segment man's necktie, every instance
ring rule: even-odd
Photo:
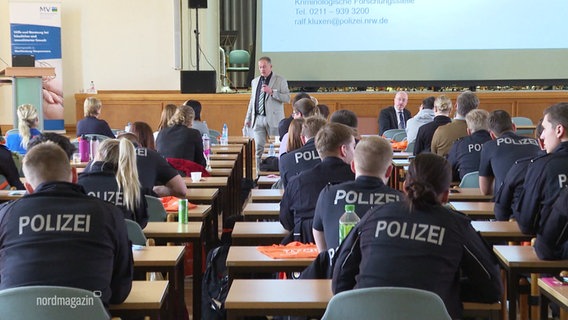
[[[265,115],[265,93],[262,89],[262,87],[264,83],[264,79],[261,77],[259,81],[259,85],[261,89],[260,88],[258,99],[258,114],[261,115]]]
[[[402,112],[398,112],[399,118],[399,123],[398,125],[399,129],[405,129],[405,122],[404,117]]]

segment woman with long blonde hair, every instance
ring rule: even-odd
[[[11,151],[23,154],[27,153],[27,144],[32,137],[42,134],[37,128],[39,123],[38,111],[32,104],[24,104],[17,107],[18,127],[18,133],[8,134],[6,138],[6,145]]]
[[[90,165],[85,172],[79,175],[78,184],[83,186],[87,194],[115,204],[123,210],[126,218],[136,221],[143,229],[146,225],[148,220],[147,205],[144,195],[150,193],[142,189],[139,180],[136,159],[136,153],[134,145],[127,139],[108,139],[101,142],[94,160]]]

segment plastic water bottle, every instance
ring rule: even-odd
[[[274,144],[271,143],[269,146],[269,150],[268,155],[272,157],[275,156],[275,148]]]
[[[221,145],[228,145],[228,127],[226,123],[224,123],[222,130],[221,141]]]
[[[355,205],[345,205],[345,213],[340,217],[339,222],[339,245],[346,238],[351,230],[360,220],[360,219],[355,212]]]
[[[90,158],[90,148],[89,141],[85,135],[81,135],[78,139],[79,143],[79,148],[80,158],[81,162],[88,162]]]
[[[88,92],[91,93],[97,93],[97,92],[94,81],[90,81],[89,89]]]
[[[131,129],[131,122],[128,122],[126,126],[125,127],[125,132],[132,132],[130,131]]]
[[[203,145],[203,151],[206,158],[208,158],[210,154],[211,150],[210,145],[210,138],[208,134],[204,133],[202,137]]]
[[[96,136],[93,136],[90,142],[90,156],[91,160],[94,160],[96,155],[98,151],[99,142]]]

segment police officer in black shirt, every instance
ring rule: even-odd
[[[526,173],[528,166],[534,157],[528,157],[517,160],[509,170],[502,184],[496,191],[494,201],[495,202],[494,209],[495,218],[499,221],[507,221],[512,218],[518,219],[514,214],[513,208],[516,207],[522,192]],[[540,136],[543,130],[542,124],[542,120],[536,125],[535,136],[542,150],[543,146]],[[547,153],[543,150],[536,156],[540,156]]]
[[[489,114],[487,111],[480,109],[474,109],[467,114],[465,120],[466,118],[468,136],[460,138],[453,144],[448,155],[448,160],[452,166],[453,176],[453,181],[461,181],[464,175],[468,173],[478,171],[479,169],[481,149],[484,143],[491,140],[490,134],[488,131],[488,120]]]
[[[290,179],[301,172],[313,167],[321,162],[321,160],[315,146],[315,137],[317,133],[327,122],[324,118],[317,116],[307,117],[302,127],[301,136],[306,143],[300,148],[284,154],[280,157],[279,164],[280,177],[284,187],[286,187]]]
[[[315,145],[322,162],[292,178],[286,187],[280,206],[280,222],[286,230],[291,231],[290,236],[283,240],[283,244],[293,240],[306,243],[314,242],[312,228],[315,205],[322,189],[329,183],[334,184],[354,179],[354,175],[349,164],[353,160],[355,145],[354,133],[352,129],[342,124],[334,123],[328,123],[316,134]]]
[[[560,193],[552,207],[552,209],[549,216],[543,224],[541,230],[537,235],[534,247],[539,258],[549,260],[557,260],[568,259],[568,210],[565,209],[568,207],[568,189],[563,189]]]
[[[481,192],[486,195],[493,194],[494,190],[498,190],[504,179],[508,171],[517,159],[536,156],[541,149],[536,139],[520,136],[514,133],[515,127],[509,114],[503,110],[495,110],[490,113],[489,120],[489,127],[491,136],[494,140],[488,141],[483,145],[481,153],[479,169],[479,183]]]
[[[108,139],[101,142],[93,162],[90,163],[88,172],[84,172],[79,175],[78,184],[84,187],[88,194],[111,203],[122,209],[125,218],[135,221],[144,229],[148,221],[147,203],[144,195],[150,193],[150,190],[142,188],[138,178],[138,173],[135,154],[135,149],[132,143],[126,139]]]
[[[543,129],[541,136],[547,155],[535,158],[529,165],[525,176],[524,189],[515,210],[521,231],[525,233],[536,233],[540,231],[541,224],[545,222],[550,212],[551,208],[559,193],[568,183],[568,103],[558,103],[544,110]]]
[[[489,247],[471,225],[469,218],[458,212],[445,208],[442,204],[448,201],[451,176],[450,164],[443,158],[434,154],[424,153],[418,155],[410,165],[404,184],[408,202],[396,202],[386,204],[370,210],[351,231],[338,250],[333,272],[332,287],[334,293],[361,288],[390,286],[415,288],[431,291],[440,296],[452,318],[459,319],[462,315],[462,301],[495,302],[499,300],[502,291],[500,271],[497,261]]]
[[[138,137],[132,133],[120,134],[118,138],[125,138],[131,141],[136,146],[136,160],[140,183],[144,189],[152,190],[152,195],[160,197],[173,196],[181,198],[185,198],[187,193],[187,188],[185,183],[179,172],[175,169],[156,151],[149,148],[143,147],[138,144]]]
[[[355,181],[349,181],[334,185],[328,185],[321,191],[316,205],[313,226],[313,232],[316,244],[320,252],[339,246],[339,220],[344,212],[345,204],[353,204],[357,215],[362,218],[368,210],[387,203],[403,200],[403,195],[400,191],[390,188],[386,184],[392,171],[392,148],[390,142],[378,136],[364,138],[356,145],[354,158],[351,164],[351,169],[355,171],[356,177]]]
[[[27,180],[25,186],[29,194],[20,199],[6,203],[0,207],[0,289],[34,285],[49,285],[75,287],[92,291],[95,296],[100,296],[106,306],[123,302],[130,292],[133,272],[133,260],[125,223],[120,209],[113,205],[93,197],[87,196],[82,188],[71,182],[76,181],[76,176],[71,169],[68,158],[59,146],[51,142],[46,142],[30,148],[24,159],[23,170]]]

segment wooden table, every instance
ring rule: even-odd
[[[140,248],[133,249],[134,269],[143,273],[148,272],[167,272],[169,275],[169,286],[172,291],[170,298],[170,316],[174,315],[173,305],[174,306],[183,301],[183,307],[185,293],[184,288],[184,260],[185,246],[148,246]],[[177,311],[178,315],[183,314],[183,308],[179,307]]]
[[[237,154],[237,158],[232,169],[232,173],[229,177],[227,183],[227,197],[225,197],[224,202],[228,205],[224,206],[226,210],[223,210],[223,221],[230,215],[238,215],[240,212],[240,204],[241,184],[243,176],[244,160],[244,153],[247,146],[231,144],[232,145],[221,146],[219,145],[211,147],[214,154]]]
[[[214,205],[215,201],[219,195],[219,188],[196,188],[189,190],[187,190],[186,197],[190,202],[197,204],[207,204]]]
[[[124,302],[120,304],[109,305],[109,309],[112,317],[140,317],[149,316],[153,319],[168,319],[166,312],[166,306],[165,301],[168,297],[168,281],[164,280],[159,281],[132,281],[132,288],[128,296]]]
[[[507,289],[507,295],[509,310],[509,320],[517,320],[517,309],[516,302],[518,295],[519,286],[518,279],[522,273],[557,273],[568,267],[568,260],[560,260],[554,261],[546,260],[542,260],[537,257],[533,247],[527,246],[517,246],[495,245],[493,249],[502,267],[506,271]]]
[[[253,174],[253,169],[252,171],[254,158],[253,147],[253,143],[254,139],[250,137],[244,136],[228,136],[228,144],[244,144],[245,162],[245,176],[250,179],[254,179]]]
[[[211,167],[214,168],[225,168],[232,169],[235,165],[235,160],[211,160],[210,163]]]
[[[238,154],[222,154],[212,153],[214,154],[210,154],[210,160],[231,160],[236,161],[238,157]]]
[[[392,163],[393,167],[393,171],[391,176],[389,180],[389,186],[395,189],[399,190],[403,190],[403,184],[408,167],[410,164],[410,160],[407,158],[393,158]]]
[[[234,227],[231,235],[232,241],[232,245],[239,246],[243,246],[247,245],[252,246],[264,245],[279,244],[281,241],[289,232],[283,228],[280,222],[257,222],[237,221]]]
[[[494,212],[494,202],[468,202],[452,201],[448,204],[456,210],[461,212],[465,214],[474,220],[487,219],[495,219]]]
[[[258,180],[257,181],[258,188],[263,189],[270,189],[274,183],[276,183],[280,178],[280,176],[274,176],[271,175],[267,176],[259,176]]]
[[[472,221],[471,223],[474,229],[479,232],[481,236],[489,242],[493,243],[501,241],[530,241],[534,235],[528,235],[521,232],[517,222],[513,221]]]
[[[71,161],[71,163],[70,161],[71,167],[78,168],[85,168],[88,164],[90,162],[82,162],[76,163]]]
[[[397,151],[393,152],[393,159],[403,159],[408,160],[409,158],[414,156],[413,153],[414,152],[404,152],[406,151],[396,152]]]
[[[249,279],[235,279],[230,287],[225,304],[228,319],[235,319],[241,316],[289,315],[300,316],[310,316],[321,317],[325,311],[327,305],[333,294],[331,290],[331,280],[327,279],[323,280],[319,279],[315,280],[302,279],[296,280]]]
[[[5,201],[9,201],[18,199],[22,197],[26,194],[26,191],[24,190],[0,190],[0,200]]]
[[[250,200],[253,202],[280,202],[282,198],[284,191],[284,189],[252,189],[251,191]]]
[[[247,203],[244,208],[242,214],[245,221],[270,220],[279,220],[280,203]]]
[[[209,173],[211,176],[212,177],[230,177],[233,171],[233,169],[227,168],[212,167]]]
[[[223,205],[219,207],[220,211],[218,213],[228,214],[234,210],[232,203],[235,201],[234,196],[235,198],[234,190],[229,190],[233,188],[229,186],[229,177],[206,177],[202,178],[200,182],[193,182],[190,177],[183,177],[185,182],[190,191],[196,188],[219,188],[219,203]]]
[[[452,201],[483,201],[487,202],[492,201],[494,195],[483,195],[479,188],[460,188],[459,187],[450,189],[449,200]]]
[[[192,286],[193,292],[193,319],[201,319],[201,303],[202,269],[202,253],[201,236],[202,222],[190,222],[187,224],[183,224],[168,222],[149,222],[143,230],[146,237],[155,239],[156,243],[175,242],[179,243],[190,242],[193,246],[193,282]],[[180,313],[185,307],[185,302],[182,293],[177,305],[180,309]]]
[[[540,319],[548,319],[548,306],[551,301],[555,303],[560,306],[562,312],[568,310],[568,285],[564,285],[555,279],[551,277],[549,278],[542,278],[538,279],[538,283],[540,294],[541,306],[541,310]]]
[[[226,262],[227,269],[230,279],[238,278],[239,275],[254,273],[296,272],[302,271],[313,262],[314,258],[290,259],[273,259],[258,251],[257,246],[236,246],[232,245],[229,250]]]

